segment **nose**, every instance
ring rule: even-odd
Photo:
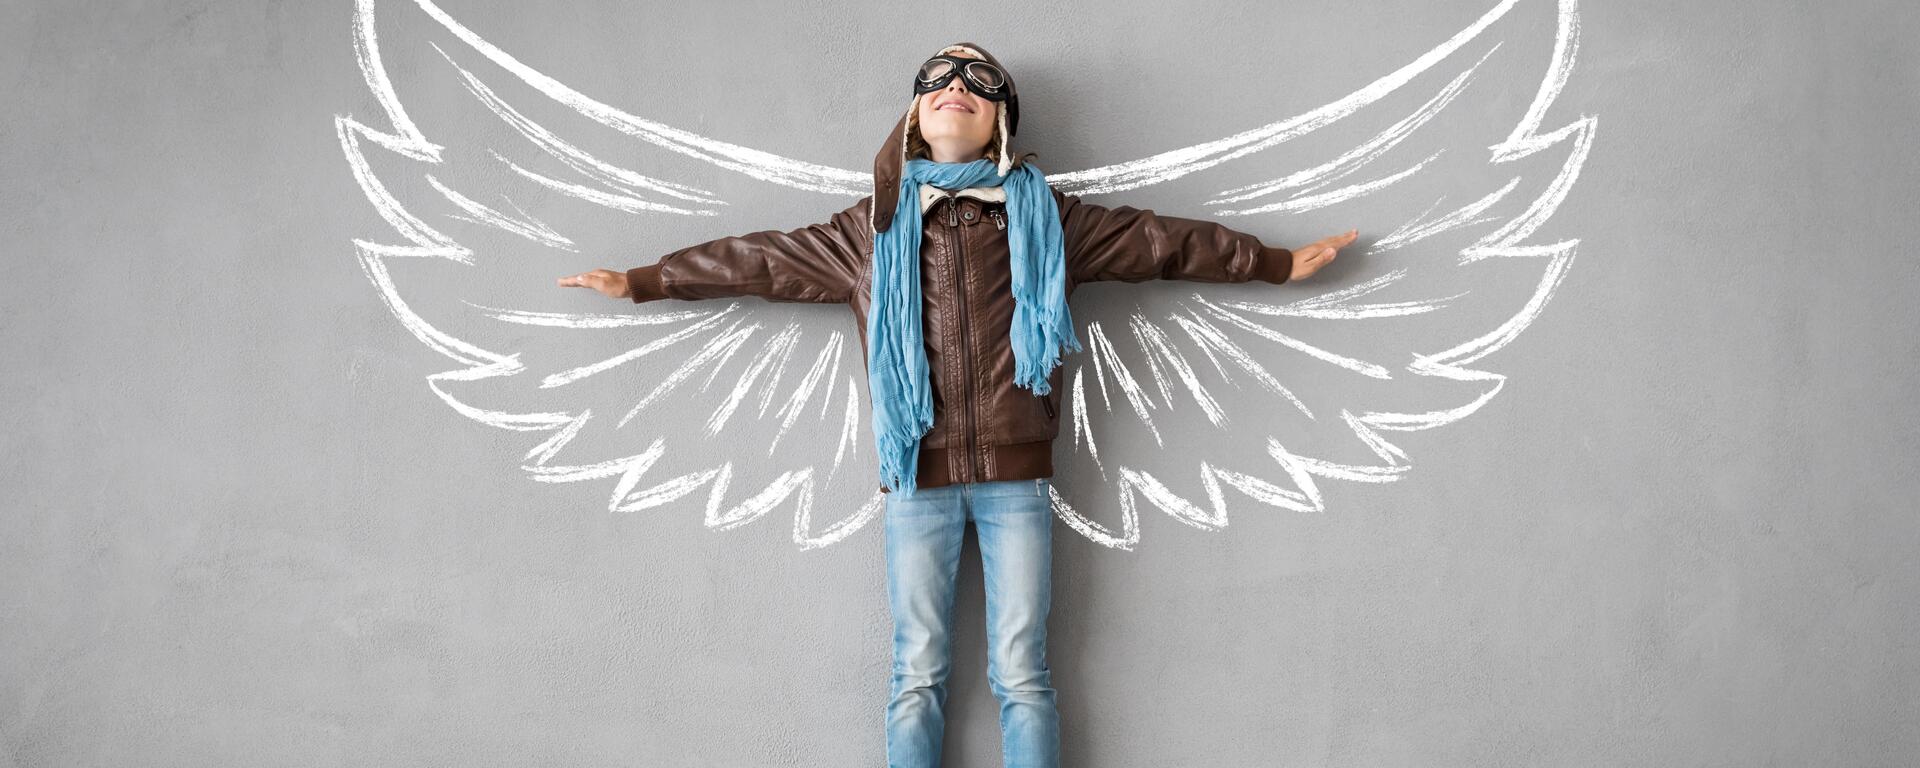
[[[939,94],[939,100],[944,101],[953,97],[959,97],[965,104],[976,107],[979,102],[971,96],[971,92],[957,75]]]

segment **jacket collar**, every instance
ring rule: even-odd
[[[970,197],[991,202],[1005,202],[1005,188],[1001,186],[974,186],[960,189],[954,194],[959,197]],[[922,182],[920,186],[920,206],[923,214],[927,212],[933,204],[949,194],[947,190]]]

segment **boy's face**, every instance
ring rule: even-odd
[[[980,97],[967,89],[962,77],[954,77],[943,89],[918,95],[916,119],[921,136],[929,145],[944,146],[964,154],[983,153],[992,140],[997,121],[1000,104]],[[968,51],[956,50],[948,55],[964,58],[979,58]]]

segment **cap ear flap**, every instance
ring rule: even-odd
[[[999,176],[1005,177],[1011,170],[1013,165],[1013,156],[1009,148],[1008,112],[1003,103],[997,110],[998,115],[997,119],[998,149],[999,158],[998,167]]]
[[[913,145],[913,138],[917,130],[918,122],[917,116],[920,100],[923,95],[916,95],[909,105],[906,114],[903,118],[903,128],[899,145],[900,153],[900,160],[903,170],[905,161],[910,158]]]
[[[887,231],[890,227],[899,196],[899,188],[904,173],[905,153],[908,132],[906,128],[917,106],[917,96],[889,133],[881,148],[876,154],[873,176],[874,189],[869,200],[869,221],[875,234]]]

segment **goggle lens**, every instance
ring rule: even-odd
[[[944,78],[953,70],[954,66],[952,62],[941,59],[935,59],[927,62],[923,65],[919,73],[919,80],[923,83],[929,83]]]
[[[1004,79],[999,69],[985,62],[974,62],[967,65],[965,73],[970,76],[973,81],[989,88],[998,89],[1004,85]]]

